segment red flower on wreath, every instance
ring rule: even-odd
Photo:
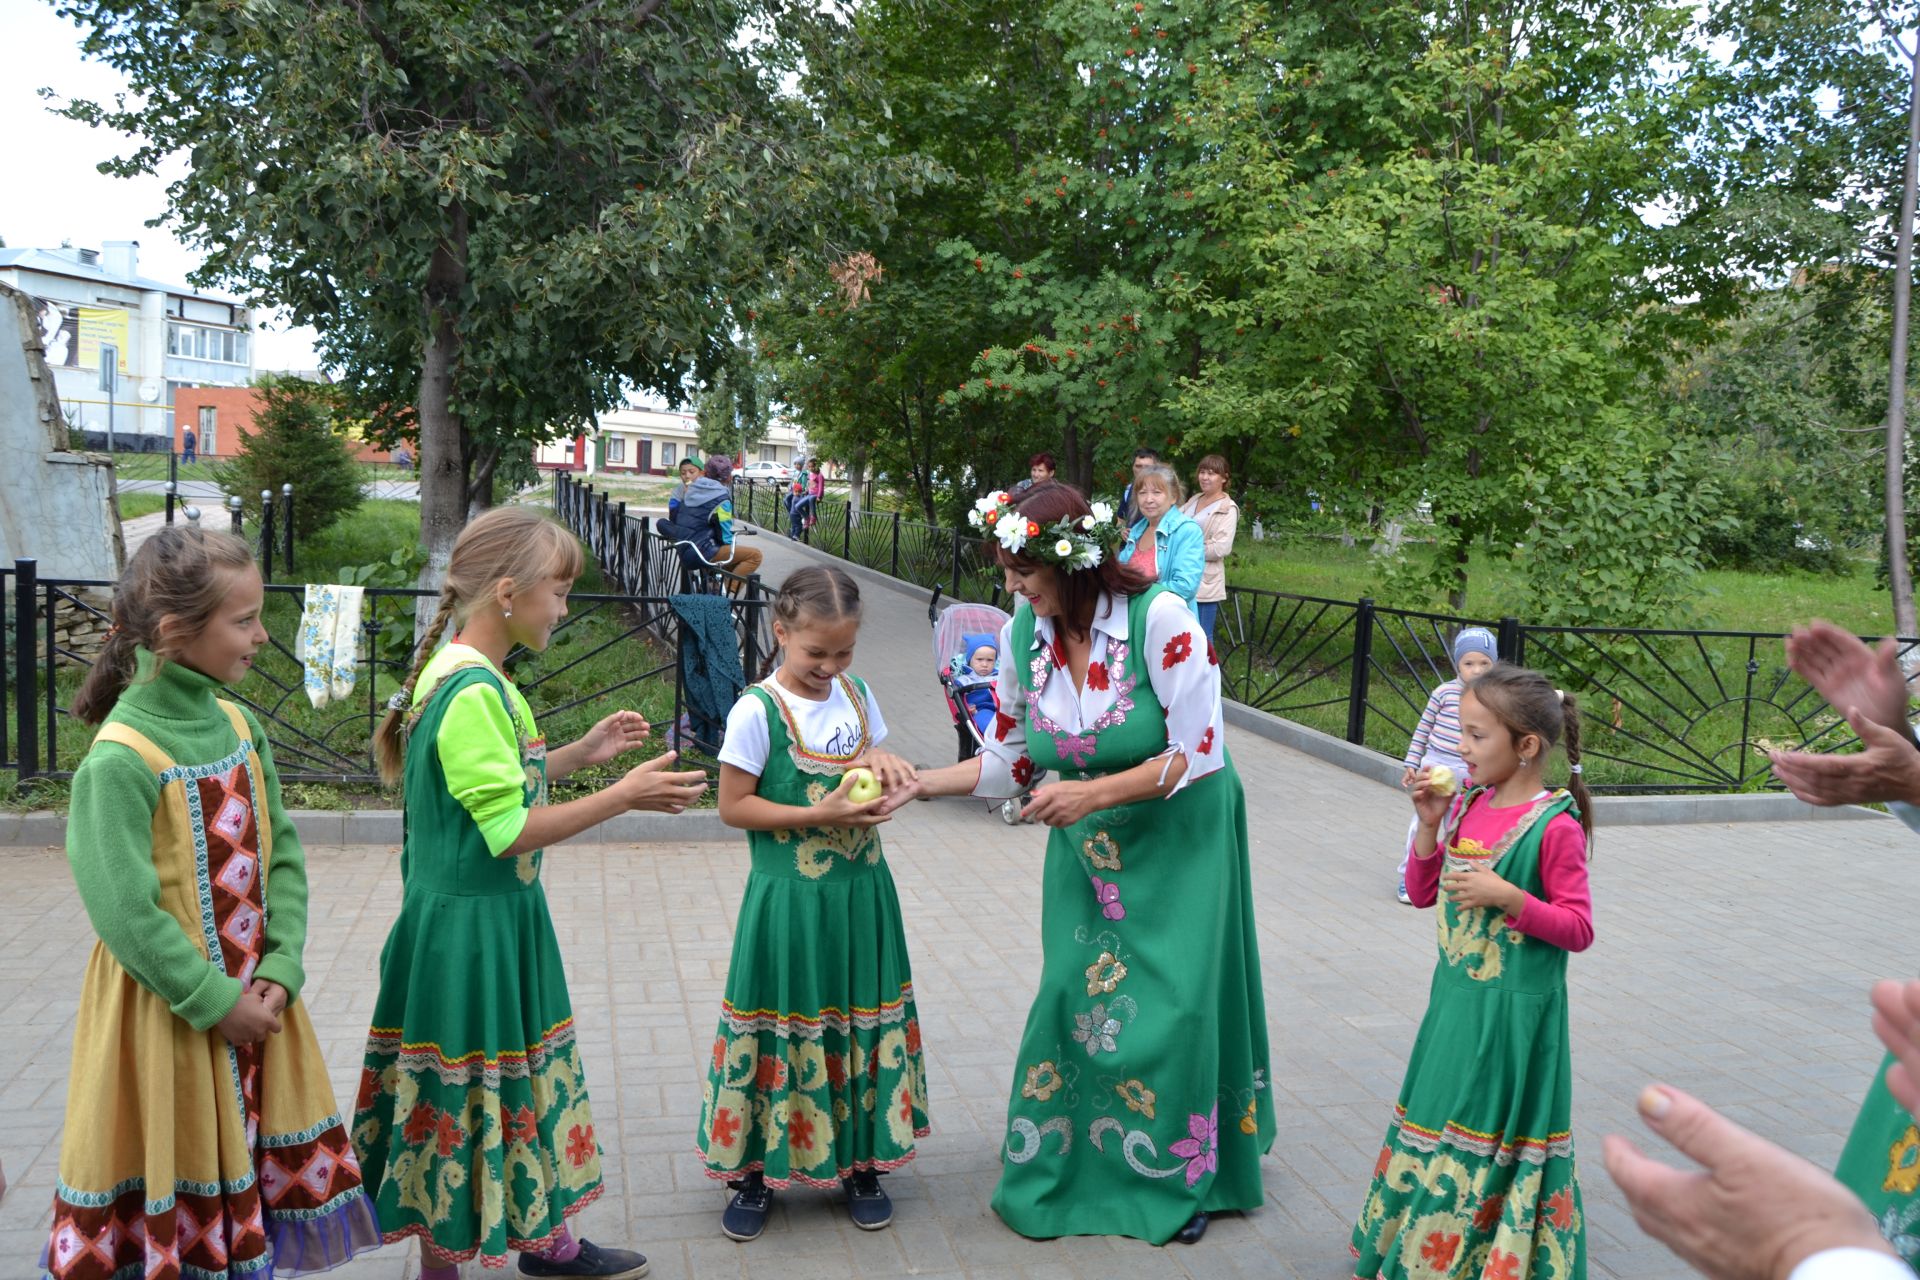
[[[1167,642],[1163,650],[1162,661],[1163,670],[1169,669],[1190,657],[1192,650],[1192,638],[1190,633],[1183,631]]]
[[[711,1144],[724,1148],[731,1147],[738,1136],[742,1126],[742,1120],[729,1109],[722,1107],[715,1112],[711,1128]]]
[[[575,1125],[569,1129],[566,1156],[576,1169],[583,1167],[594,1155],[596,1151],[593,1126],[589,1124],[585,1126]]]
[[[511,1116],[509,1126],[509,1136],[510,1140],[531,1145],[538,1141],[538,1129],[535,1115],[529,1107],[522,1105]]]
[[[1485,1233],[1494,1230],[1500,1222],[1504,1208],[1504,1196],[1494,1196],[1488,1198],[1481,1203],[1473,1217],[1473,1226],[1476,1231]]]
[[[443,1159],[451,1156],[454,1151],[465,1145],[466,1135],[450,1114],[444,1111],[440,1113],[435,1135],[437,1153]]]
[[[1205,732],[1197,748],[1199,754],[1211,754],[1215,741],[1215,729],[1210,726]]]
[[[434,1136],[437,1130],[439,1112],[429,1103],[423,1103],[409,1115],[403,1130],[403,1136],[410,1145],[421,1145]]]
[[[1018,722],[1015,718],[1002,712],[996,711],[994,729],[996,740],[1004,741],[1009,733],[1017,726]]]
[[[905,1035],[907,1051],[911,1054],[917,1054],[921,1051],[922,1045],[921,1032],[917,1019],[909,1019],[906,1024]]]
[[[1012,779],[1018,785],[1024,787],[1030,782],[1034,774],[1034,762],[1028,757],[1023,755],[1014,762],[1011,768]]]
[[[827,1054],[826,1061],[826,1070],[831,1087],[837,1091],[845,1087],[848,1077],[846,1059],[842,1054]]]
[[[1428,1235],[1421,1249],[1421,1255],[1435,1271],[1443,1271],[1449,1268],[1456,1254],[1462,1238],[1459,1234],[1434,1231]]]
[[[774,1089],[785,1084],[788,1074],[786,1064],[780,1058],[769,1056],[760,1057],[756,1070],[756,1083],[760,1089]]]
[[[356,1104],[356,1112],[369,1110],[373,1105],[379,1091],[379,1074],[371,1069],[363,1069],[362,1078]]]
[[[1388,1146],[1383,1146],[1377,1158],[1372,1177],[1378,1178],[1387,1171],[1392,1157],[1392,1149]]]
[[[1520,1259],[1514,1254],[1496,1249],[1490,1255],[1480,1280],[1519,1280],[1520,1272]]]
[[[1108,690],[1110,686],[1109,670],[1104,663],[1095,661],[1089,664],[1086,675],[1086,681],[1088,688],[1098,691]]]
[[[789,1146],[809,1151],[813,1147],[815,1125],[811,1118],[803,1114],[793,1114],[788,1121],[788,1134]]]
[[[1562,1188],[1547,1199],[1546,1204],[1547,1217],[1554,1227],[1561,1231],[1570,1230],[1573,1224],[1573,1192],[1571,1188]]]

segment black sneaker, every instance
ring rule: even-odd
[[[774,1192],[766,1186],[762,1173],[753,1173],[743,1180],[728,1184],[736,1189],[736,1193],[723,1214],[721,1226],[724,1235],[733,1240],[743,1242],[752,1241],[762,1234],[769,1216]]]
[[[582,1238],[575,1258],[565,1262],[552,1261],[533,1253],[520,1253],[519,1268],[522,1275],[533,1277],[574,1278],[590,1277],[594,1280],[637,1280],[647,1274],[649,1267],[647,1259],[637,1252],[628,1250],[604,1249]]]
[[[876,1231],[886,1228],[892,1222],[893,1212],[890,1198],[880,1186],[878,1173],[870,1170],[855,1171],[843,1184],[846,1190],[849,1213],[854,1225],[864,1231]]]

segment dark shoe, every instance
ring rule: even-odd
[[[1209,1218],[1205,1211],[1194,1215],[1185,1226],[1176,1233],[1175,1240],[1183,1244],[1194,1244],[1200,1241],[1209,1226]]]
[[[636,1251],[604,1249],[582,1238],[577,1256],[566,1262],[552,1261],[534,1253],[520,1253],[519,1270],[523,1275],[533,1277],[590,1277],[594,1280],[637,1280],[647,1274],[649,1267],[647,1259]]]
[[[736,1193],[723,1213],[722,1224],[723,1234],[733,1240],[743,1242],[752,1241],[762,1234],[769,1216],[773,1197],[773,1191],[765,1185],[763,1175],[755,1173],[740,1181],[728,1184],[736,1189]]]
[[[874,1231],[883,1229],[890,1225],[893,1215],[890,1198],[880,1186],[878,1173],[869,1170],[857,1171],[843,1182],[847,1195],[848,1208],[853,1224],[861,1230]]]

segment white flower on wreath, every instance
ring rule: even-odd
[[[1068,567],[1075,570],[1087,570],[1095,568],[1101,563],[1103,556],[1101,549],[1096,545],[1089,545],[1081,550],[1079,554],[1069,563]]]
[[[984,514],[993,511],[1000,501],[1000,494],[991,494],[977,500],[974,506],[974,511]]]
[[[1073,556],[1075,549],[1074,544],[1069,538],[1062,538],[1056,541],[1053,548],[1055,556],[1065,559]]]
[[[1079,524],[1079,528],[1084,531],[1090,532],[1096,527],[1099,522],[1091,515],[1080,517]]]
[[[1109,504],[1103,501],[1097,501],[1091,504],[1092,519],[1098,524],[1106,524],[1114,518],[1114,508]]]
[[[1011,553],[1019,553],[1025,545],[1028,537],[1027,529],[1028,523],[1026,518],[1014,512],[1008,512],[1001,516],[995,526],[995,535],[1000,544]]]

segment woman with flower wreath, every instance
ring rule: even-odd
[[[979,757],[918,775],[907,794],[1013,797],[1042,769],[1060,778],[1037,789],[1024,813],[1052,828],[1043,875],[1043,969],[1016,1063],[995,1210],[1011,1228],[1032,1238],[1116,1233],[1159,1243],[1199,1240],[1212,1212],[1254,1209],[1265,1199],[1259,1164],[1275,1133],[1264,1006],[1252,909],[1244,793],[1224,744],[1218,662],[1191,610],[1177,597],[1114,560],[1125,534],[1106,502],[1091,505],[1072,487],[1048,483],[1011,500],[1003,493],[980,500],[971,521],[991,536],[1017,611],[1000,636],[999,712]]]

